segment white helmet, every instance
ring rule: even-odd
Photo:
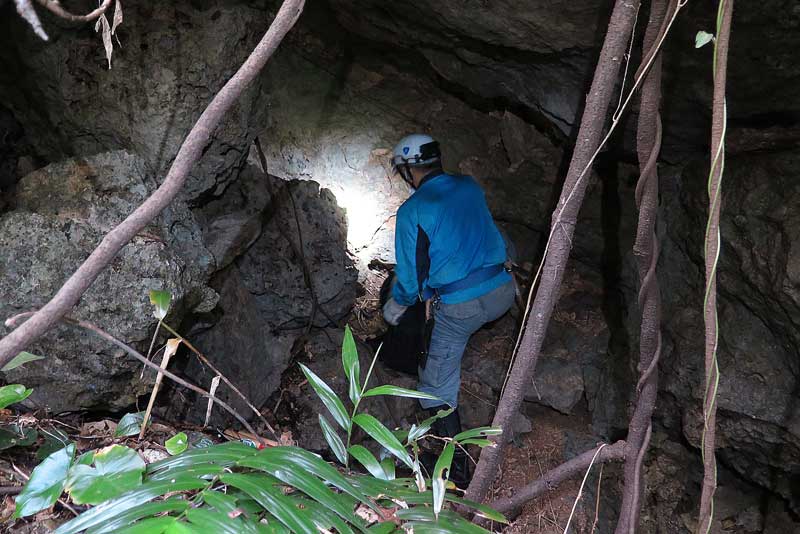
[[[394,149],[392,163],[397,169],[404,165],[412,166],[429,166],[439,162],[441,158],[439,143],[434,140],[431,136],[424,134],[412,134],[401,139]]]

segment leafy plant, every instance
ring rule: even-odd
[[[342,355],[349,386],[348,396],[353,406],[351,413],[328,385],[306,367],[302,368],[336,423],[347,435],[346,445],[326,416],[320,415],[320,425],[337,459],[346,466],[351,455],[369,471],[366,475],[335,467],[316,455],[299,447],[281,446],[260,450],[235,442],[201,448],[188,448],[186,435],[181,432],[165,443],[172,456],[146,466],[135,451],[117,444],[76,457],[73,443],[51,454],[36,469],[17,500],[16,517],[29,516],[52,505],[65,491],[74,503],[96,505],[58,528],[56,534],[124,532],[128,533],[195,532],[316,534],[320,532],[398,534],[410,529],[423,533],[487,532],[446,508],[448,502],[472,507],[480,515],[498,522],[506,522],[502,515],[489,508],[446,492],[447,476],[455,447],[498,431],[492,428],[465,432],[461,441],[447,438],[444,451],[436,465],[433,482],[424,479],[418,458],[417,441],[426,436],[435,417],[404,432],[393,432],[369,414],[357,413],[361,400],[366,397],[387,394],[418,398],[432,398],[426,394],[389,386],[366,389],[375,361],[361,384],[355,342],[347,328]],[[350,443],[353,428],[360,427],[393,456],[380,462],[364,445]],[[413,471],[413,478],[396,478],[395,459]],[[117,428],[130,424],[131,433],[139,414],[127,414]],[[441,411],[437,418],[450,412]]]

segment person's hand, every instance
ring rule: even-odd
[[[383,317],[387,323],[393,326],[397,326],[399,323],[402,316],[408,307],[400,305],[392,298],[390,298],[383,307]]]

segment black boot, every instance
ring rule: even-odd
[[[466,489],[471,479],[470,472],[469,458],[463,449],[457,446],[455,449],[448,479],[461,489]],[[434,422],[431,429],[432,434],[441,437],[454,437],[462,431],[460,419],[457,408],[449,415]],[[433,474],[433,469],[437,458],[433,455],[428,455],[427,459],[423,454],[422,462],[429,474]],[[440,409],[446,409],[446,407],[438,407],[427,410],[431,416],[435,415]]]

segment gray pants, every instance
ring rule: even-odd
[[[478,298],[458,304],[447,304],[439,302],[434,311],[435,321],[426,366],[419,369],[419,390],[436,396],[452,407],[457,407],[460,385],[461,363],[464,351],[471,335],[488,322],[494,321],[506,313],[514,302],[515,295],[514,282],[509,282]],[[439,401],[423,400],[419,401],[424,409],[441,405]]]

